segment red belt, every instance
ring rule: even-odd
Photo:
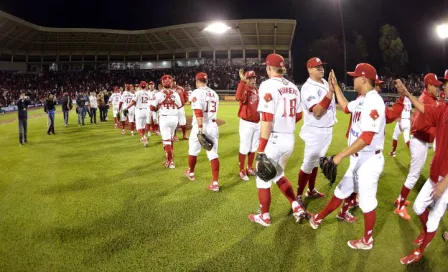
[[[378,150],[373,153],[377,154],[381,153],[381,150]],[[359,155],[359,153],[352,154],[356,157],[360,156]]]
[[[255,122],[255,121],[248,120],[243,118],[241,118],[242,120],[253,123],[258,124],[259,122],[260,121]]]

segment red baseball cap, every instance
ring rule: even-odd
[[[443,84],[442,82],[438,80],[437,76],[433,73],[427,73],[424,78],[424,82],[425,86],[429,85],[433,85],[434,86],[439,87]]]
[[[312,68],[324,65],[327,63],[323,63],[320,59],[321,58],[315,57],[312,58],[307,61],[307,68]]]
[[[248,78],[256,77],[256,75],[254,71],[248,71],[246,72],[245,73],[245,77]]]
[[[281,55],[277,54],[269,54],[266,59],[265,63],[262,64],[265,65],[276,67],[283,67],[285,66],[285,62],[283,57]]]
[[[439,77],[439,81],[440,80],[444,82],[448,81],[448,69],[447,69],[444,74],[444,77]]]
[[[208,80],[208,78],[207,74],[203,72],[200,72],[196,74],[196,80]]]
[[[146,87],[147,83],[145,81],[141,81],[139,85],[141,86],[139,87]]]
[[[367,63],[361,63],[357,65],[354,72],[347,72],[347,74],[353,77],[358,77],[363,76],[376,82],[377,78],[377,73],[375,68],[371,65]]]
[[[379,85],[384,83],[384,81],[380,80],[378,76],[378,74],[376,77],[375,84]]]

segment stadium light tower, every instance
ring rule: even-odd
[[[338,0],[339,9],[342,28],[343,41],[344,59],[344,83],[346,87],[347,85],[347,49],[346,42],[345,29],[343,17],[343,12],[342,7],[341,0]]]
[[[228,26],[222,22],[215,22],[206,27],[204,30],[213,33],[218,34],[222,34],[228,31],[228,30],[232,28]]]
[[[439,25],[436,27],[436,31],[439,37],[439,38],[443,39],[447,39],[448,37],[448,23],[443,24]]]

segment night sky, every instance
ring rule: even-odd
[[[37,0],[9,0],[0,4],[0,9],[4,11],[38,25],[53,27],[105,28],[131,30],[152,28],[187,23],[224,19],[278,18],[298,20],[292,51],[296,68],[301,68],[309,57],[308,45],[317,38],[330,35],[342,36],[341,25],[337,0],[317,0],[233,1],[202,0],[164,1],[143,0],[131,1],[89,1],[83,0],[71,1]],[[448,41],[444,52],[444,43],[435,35],[435,25],[448,20],[448,0],[342,0],[346,33],[351,33],[354,29],[366,39],[370,62],[376,66],[383,64],[378,42],[380,26],[387,23],[397,27],[409,56],[409,67],[411,72],[420,73],[431,71],[441,75],[448,66]]]

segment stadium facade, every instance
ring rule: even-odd
[[[39,26],[26,21],[0,10],[0,70],[9,70],[35,72],[52,70],[56,71],[136,69],[148,69],[171,68],[177,66],[192,66],[208,61],[231,64],[245,64],[260,63],[268,53],[276,52],[284,56],[289,68],[293,68],[291,50],[296,24],[296,20],[271,19],[228,20],[222,22],[230,27],[229,31],[221,35],[208,32],[203,30],[212,22],[202,22],[142,30],[120,30],[77,28],[55,28]]]

